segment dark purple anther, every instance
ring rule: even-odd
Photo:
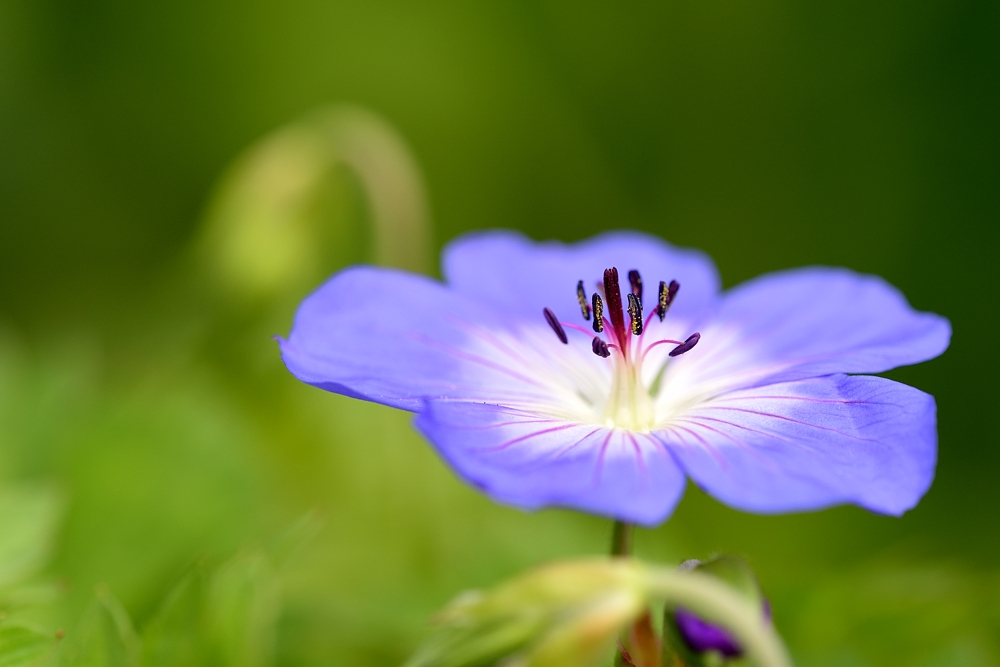
[[[703,653],[709,651],[716,651],[729,658],[742,656],[742,649],[736,641],[724,629],[703,620],[694,614],[678,607],[675,613],[675,620],[681,636],[687,646],[696,653]]]
[[[623,308],[617,268],[613,267],[605,270],[604,275],[604,285],[605,297],[607,301],[608,313],[613,328],[617,338],[620,342],[625,340],[625,332],[624,313]]]
[[[563,344],[568,344],[568,338],[561,324],[555,315],[550,309],[546,307],[543,310],[544,317],[549,325]]]
[[[680,284],[673,280],[668,285],[664,282],[660,280],[659,287],[658,296],[657,315],[662,322],[679,289]]]
[[[642,334],[643,328],[641,300],[633,293],[627,294],[628,302],[628,311],[630,319],[631,333],[637,336]]]
[[[591,307],[588,302],[583,280],[579,280],[577,285],[576,290],[582,314],[585,320],[590,320],[591,316]]]
[[[603,332],[604,328],[604,305],[601,296],[596,291],[592,296],[592,307],[594,319],[593,324],[593,330],[597,333]]]
[[[629,271],[628,275],[631,291],[641,302],[643,294],[643,286],[641,277],[638,271],[634,269]]]
[[[685,353],[696,346],[700,339],[700,333],[695,333],[690,336],[681,344],[675,347],[674,349],[670,351],[668,356],[675,357]]]
[[[611,353],[609,347],[605,341],[596,337],[592,341],[592,349],[594,354],[603,358],[608,358]]]

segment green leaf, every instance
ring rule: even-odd
[[[74,636],[74,643],[67,647],[66,657],[68,664],[74,667],[137,667],[140,645],[127,612],[118,600],[105,587],[99,587],[96,593],[96,598],[87,609]]]
[[[280,586],[270,558],[259,550],[239,555],[215,569],[198,564],[178,583],[143,633],[143,664],[152,667],[174,665],[232,665],[242,667],[262,666],[270,663],[273,650],[276,623],[281,610]]]
[[[206,603],[206,617],[209,632],[225,664],[255,667],[268,664],[273,651],[275,628],[281,608],[281,598],[277,579],[269,561],[258,552],[238,557],[220,568],[213,576]]]
[[[208,575],[203,565],[194,566],[169,593],[156,614],[143,633],[143,655],[142,664],[152,667],[178,665],[196,665],[206,663],[207,650],[201,632],[203,599]]]
[[[53,487],[46,485],[20,484],[0,489],[0,587],[5,587],[18,582],[37,572],[45,563],[48,558],[62,508],[61,498]]]
[[[39,664],[48,657],[56,645],[56,639],[50,634],[25,625],[7,625],[0,627],[0,667],[28,667]]]

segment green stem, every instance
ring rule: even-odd
[[[615,520],[613,527],[611,549],[611,556],[614,558],[626,558],[631,556],[632,552],[633,524]],[[613,667],[623,667],[625,663],[624,657],[621,651],[616,650],[613,663]],[[621,635],[620,640],[624,643],[629,631],[626,629]]]
[[[632,548],[633,525],[625,522],[615,521],[613,531],[611,549],[611,555],[614,557],[627,557],[632,555]]]

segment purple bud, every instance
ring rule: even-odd
[[[696,654],[715,652],[727,659],[742,657],[743,650],[736,638],[723,627],[708,622],[687,609],[679,607],[672,611],[668,610],[668,617],[676,631],[675,637],[691,652]],[[755,605],[760,605],[762,621],[769,626],[771,622],[771,606],[768,600],[761,592],[756,578],[745,562],[733,557],[719,556],[706,563],[696,560],[688,560],[681,564],[679,569],[684,572],[699,571],[727,583]]]
[[[727,657],[737,657],[742,655],[742,649],[736,641],[724,629],[703,620],[694,614],[684,609],[678,608],[675,613],[675,620],[681,636],[687,646],[693,651],[699,653],[710,651],[716,651]]]

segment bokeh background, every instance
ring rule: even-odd
[[[899,520],[848,508],[765,518],[728,510],[692,487],[669,523],[637,535],[638,556],[668,562],[725,551],[749,558],[773,602],[777,623],[801,666],[1000,665],[1000,441],[997,436],[997,258],[1000,215],[1000,4],[984,0],[580,3],[562,1],[441,3],[218,0],[207,2],[0,0],[0,617],[0,642],[12,621],[66,634],[59,658],[89,664],[396,665],[428,634],[430,614],[463,589],[484,587],[547,559],[605,552],[611,527],[605,521],[560,510],[528,514],[494,505],[456,480],[409,426],[408,415],[332,396],[297,383],[282,367],[271,334],[286,334],[297,301],[326,275],[350,262],[378,260],[369,185],[349,165],[309,158],[308,119],[337,103],[403,144],[428,207],[429,245],[424,264],[433,272],[440,245],[468,230],[509,226],[538,238],[581,239],[608,228],[639,228],[712,254],[727,286],[771,270],[810,264],[841,265],[882,275],[905,292],[915,307],[949,316],[956,336],[944,357],[889,374],[937,396],[941,458],[935,484],[920,506]],[[281,179],[303,163],[306,172],[289,201]]]

